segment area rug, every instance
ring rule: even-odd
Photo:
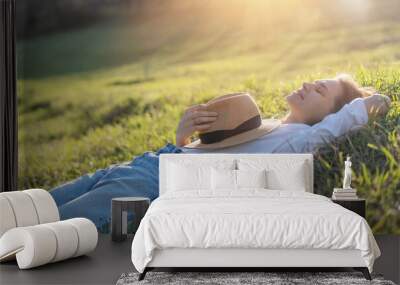
[[[382,275],[372,274],[373,281],[366,280],[360,272],[148,272],[144,280],[138,281],[138,273],[130,273],[122,274],[116,284],[118,285],[149,284],[155,284],[159,285],[168,284],[175,285],[198,284],[228,285],[243,284],[262,284],[273,285],[277,284],[281,285],[314,284],[341,285],[354,284],[395,285],[394,282],[383,279]]]

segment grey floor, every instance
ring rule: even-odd
[[[110,240],[110,236],[106,235],[100,235],[99,239],[99,243],[96,250],[87,256],[84,256],[28,270],[19,270],[15,262],[9,262],[0,265],[0,285],[13,284],[115,284],[121,274],[125,272],[132,272],[134,269],[130,259],[130,252],[131,240],[119,243],[115,243]],[[393,281],[398,284],[400,280],[400,236],[388,235],[377,235],[376,239],[382,252],[382,256],[375,262],[374,272],[383,274],[385,278]]]
[[[112,242],[109,235],[99,235],[99,241],[96,250],[91,253],[87,256],[83,256],[27,270],[19,270],[17,266],[16,262],[11,262],[0,264],[0,285],[17,284],[115,284],[121,274],[125,272],[130,272],[135,271],[130,259],[131,242],[127,241],[119,243]]]

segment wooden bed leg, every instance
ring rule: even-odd
[[[138,281],[140,281],[144,279],[146,274],[148,270],[146,267],[143,272],[139,274]]]
[[[354,270],[360,271],[362,272],[366,280],[372,280],[371,276],[367,267],[357,267],[353,269],[356,269]]]

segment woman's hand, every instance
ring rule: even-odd
[[[379,116],[385,115],[388,111],[390,107],[391,103],[390,97],[376,93],[372,95],[364,98],[364,102],[366,106],[368,114],[370,117]]]
[[[216,120],[218,113],[214,112],[207,111],[205,104],[197,105],[188,108],[185,112],[179,123],[177,130],[176,137],[176,146],[183,146],[190,143],[190,136],[194,134],[197,131],[205,131],[210,128],[210,124]]]

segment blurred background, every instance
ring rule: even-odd
[[[40,188],[49,189],[97,169],[132,159],[145,151],[156,150],[167,142],[174,143],[177,124],[185,108],[193,104],[204,102],[215,96],[230,92],[249,91],[256,99],[264,116],[278,118],[288,112],[284,97],[304,81],[330,77],[342,72],[350,73],[363,85],[373,87],[392,98],[393,107],[386,117],[370,124],[367,129],[321,149],[316,155],[315,172],[315,188],[317,193],[330,196],[333,188],[341,185],[344,158],[348,154],[352,155],[354,170],[354,186],[367,201],[367,219],[375,233],[400,233],[400,101],[400,0],[339,0],[335,1],[313,0],[215,0],[169,1],[157,0],[17,0],[17,40],[19,127],[19,188]]]

